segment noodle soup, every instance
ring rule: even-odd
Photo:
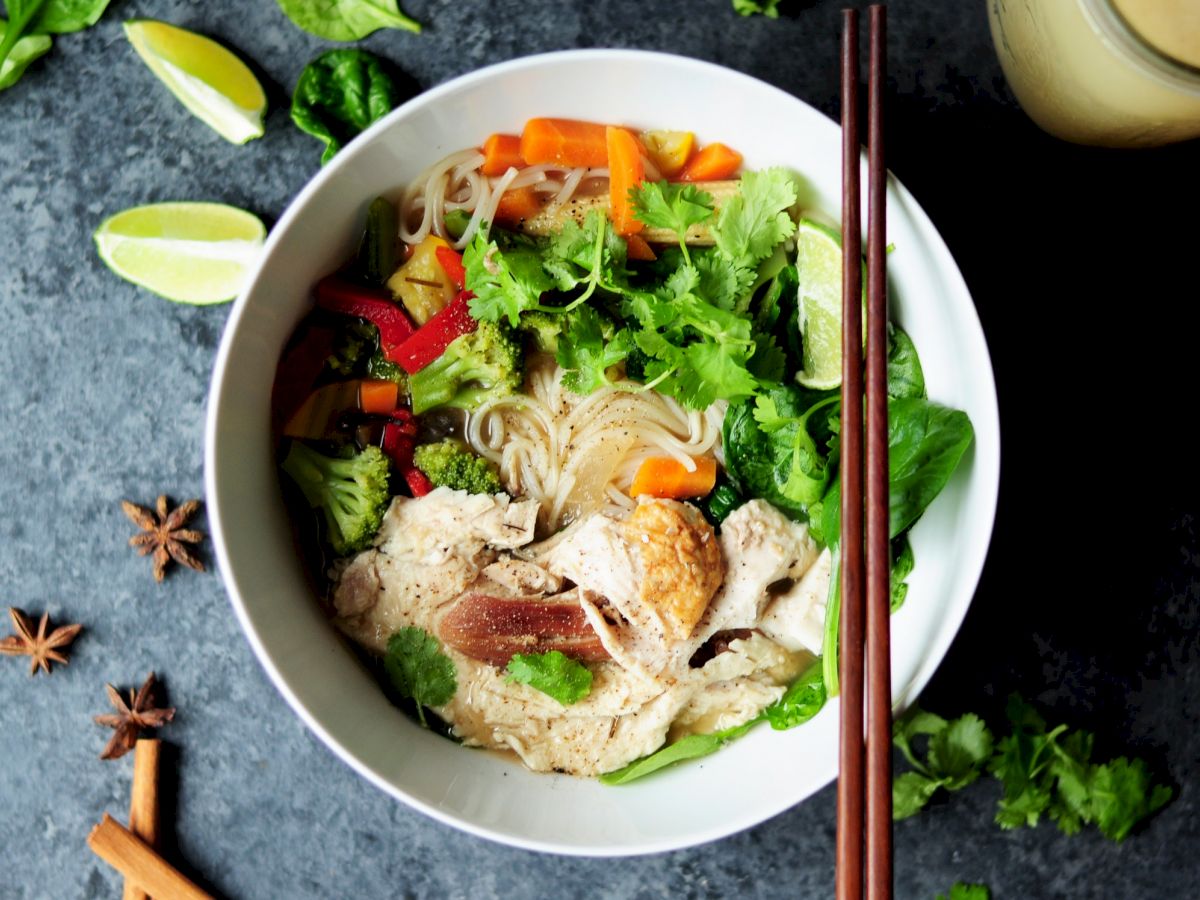
[[[273,403],[282,485],[334,625],[374,661],[384,690],[422,723],[466,744],[515,754],[534,771],[567,772],[619,784],[715,749],[761,722],[782,730],[807,722],[836,688],[835,552],[840,325],[821,262],[841,255],[834,235],[799,208],[795,175],[781,169],[743,171],[737,150],[690,134],[542,117],[438,161],[391,201],[371,200],[356,257],[314,286],[314,307],[280,360]],[[894,328],[890,416],[936,494],[972,440],[966,415],[928,401],[916,347]],[[895,539],[897,604],[913,560],[905,532],[925,508],[909,498]]]

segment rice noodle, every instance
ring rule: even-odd
[[[635,504],[628,492],[637,469],[648,456],[670,456],[694,470],[694,457],[718,453],[724,404],[715,404],[705,411],[690,411],[656,391],[631,390],[642,387],[626,380],[584,396],[573,394],[562,383],[564,372],[548,355],[531,356],[524,393],[486,402],[470,417],[464,437],[473,450],[497,464],[506,487],[515,494],[537,499],[542,505],[541,526],[550,533],[594,510],[630,509]]]
[[[480,170],[486,158],[477,149],[471,148],[451,154],[422,171],[401,195],[399,237],[408,244],[415,244],[432,234],[448,239],[444,219],[448,211],[465,211],[472,215],[462,236],[451,244],[460,251],[471,241],[483,221],[492,222],[501,197],[505,191],[531,186],[540,194],[551,194],[546,210],[552,212],[569,201],[586,181],[609,178],[608,168],[568,167],[556,164],[542,164],[509,170],[497,178],[487,178]]]

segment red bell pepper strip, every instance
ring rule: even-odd
[[[470,314],[467,303],[474,295],[469,291],[461,291],[451,303],[437,313],[415,332],[399,349],[395,360],[408,374],[415,374],[440,356],[454,339],[477,330],[478,322]]]
[[[435,488],[427,476],[416,467],[413,461],[417,428],[414,416],[406,409],[398,409],[392,415],[392,420],[384,427],[383,451],[391,458],[404,479],[413,497],[421,497],[431,492]]]
[[[464,289],[466,274],[461,255],[449,246],[438,246],[435,250],[435,255],[438,262],[451,281],[460,292]]]
[[[405,311],[382,291],[370,289],[332,275],[324,278],[316,286],[315,291],[317,306],[333,312],[365,319],[377,327],[380,334],[380,347],[385,357],[392,362],[397,362],[399,349],[417,330]]]

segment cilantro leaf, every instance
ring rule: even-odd
[[[1164,806],[1173,797],[1171,789],[1162,785],[1151,786],[1150,775],[1144,763],[1138,759],[1131,761],[1124,757],[1119,757],[1106,764],[1097,766],[1093,770],[1091,786],[1091,807],[1092,817],[1103,834],[1111,840],[1121,842],[1138,822]]]
[[[781,0],[732,0],[733,9],[741,16],[749,16],[760,14],[770,18],[779,18],[778,7]]]
[[[555,287],[555,283],[543,268],[541,254],[534,249],[516,248],[501,252],[495,241],[490,241],[482,229],[464,250],[463,262],[466,273],[465,286],[474,293],[468,304],[471,315],[478,320],[496,322],[506,318],[512,327],[517,326],[521,312],[539,308],[542,294]]]
[[[605,371],[624,360],[634,345],[629,330],[624,328],[606,342],[604,332],[604,321],[593,307],[584,305],[567,314],[571,320],[558,344],[556,360],[562,368],[568,370],[562,382],[572,392],[583,395],[611,384]]]
[[[677,235],[685,260],[688,255],[686,237],[689,228],[707,221],[712,217],[714,208],[712,196],[689,183],[671,184],[663,180],[658,182],[644,182],[629,192],[636,218],[650,227],[668,230]]]
[[[942,776],[944,785],[949,790],[958,790],[974,781],[993,753],[993,740],[990,732],[979,716],[969,713],[948,723],[946,727],[930,738],[928,753],[930,769]]]
[[[514,654],[507,666],[508,682],[528,685],[554,699],[564,706],[573,704],[583,699],[590,693],[593,677],[590,670],[578,662],[556,650],[538,654]]]
[[[939,789],[958,790],[973,782],[983,770],[993,751],[993,736],[979,717],[969,713],[957,719],[947,720],[914,706],[907,715],[895,723],[893,729],[893,742],[913,767],[914,771],[904,773],[893,780],[893,818],[899,820],[914,815],[924,807]],[[918,737],[928,737],[928,746],[924,763],[917,760],[912,741]]]
[[[915,815],[923,809],[943,783],[939,780],[915,771],[909,771],[896,776],[893,781],[893,819],[899,821]]]
[[[796,226],[788,211],[797,201],[797,190],[793,176],[781,168],[769,168],[764,170],[746,172],[741,179],[739,193],[723,204],[712,231],[718,250],[736,266],[752,270],[759,261],[769,256],[776,246],[795,232]]]
[[[407,626],[392,634],[388,641],[384,663],[385,670],[396,690],[402,695],[415,701],[421,725],[427,726],[423,708],[444,705],[452,699],[457,689],[456,673],[453,661],[442,652],[436,639],[421,629]]]

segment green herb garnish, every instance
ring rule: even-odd
[[[538,654],[515,654],[507,664],[507,682],[525,684],[549,696],[565,706],[573,704],[585,698],[590,693],[593,677],[588,668],[557,650]]]
[[[414,701],[421,724],[427,726],[423,708],[444,705],[452,699],[457,689],[456,673],[453,661],[442,652],[436,639],[421,629],[414,627],[406,627],[394,633],[388,641],[384,666],[393,686],[401,695]]]

